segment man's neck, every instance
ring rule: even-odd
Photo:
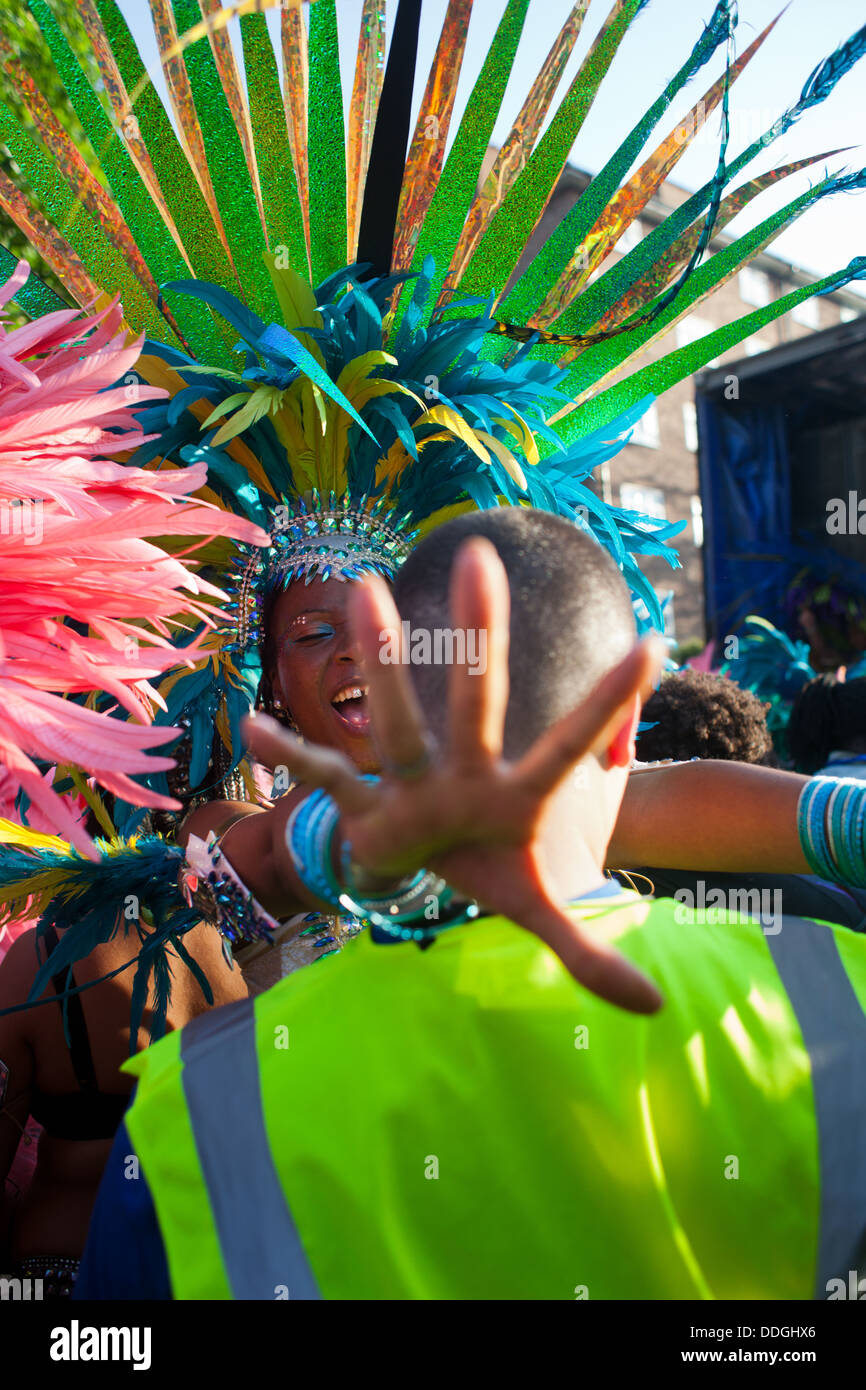
[[[589,787],[571,777],[558,794],[543,836],[546,867],[554,896],[561,903],[569,902],[596,888],[604,881],[603,868],[609,832],[605,830],[605,807],[597,801]]]

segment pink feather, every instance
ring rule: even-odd
[[[177,639],[201,624],[214,627],[225,593],[195,573],[195,550],[216,535],[263,546],[269,539],[260,528],[191,495],[207,483],[204,463],[185,469],[141,469],[116,462],[153,437],[143,433],[134,412],[142,403],[166,398],[166,391],[129,379],[144,339],[128,340],[117,300],[96,314],[62,310],[9,330],[0,318],[0,708],[0,768],[5,802],[22,788],[44,819],[86,855],[96,852],[81,825],[81,807],[58,795],[34,762],[76,766],[106,790],[138,805],[174,809],[178,804],[133,782],[133,775],[169,770],[175,760],[152,750],[175,740],[180,731],[151,724],[154,708],[165,704],[150,682],[164,672],[200,658],[201,636],[191,645],[177,646]],[[91,710],[66,696],[107,693],[133,720]],[[0,290],[1,307],[26,283],[28,268],[22,261]],[[171,555],[158,542],[171,537],[189,539]]]

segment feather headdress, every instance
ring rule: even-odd
[[[866,26],[815,68],[797,101],[749,146],[728,159],[730,88],[772,31],[772,23],[735,59],[733,0],[720,0],[684,60],[525,269],[522,261],[602,82],[649,0],[616,0],[556,110],[554,97],[584,21],[588,0],[575,3],[483,184],[481,172],[531,1],[508,0],[458,126],[451,128],[472,0],[449,0],[413,130],[411,117],[421,0],[399,0],[386,62],[385,0],[363,0],[351,102],[344,117],[335,0],[313,0],[307,27],[296,0],[149,0],[172,113],[161,105],[116,0],[80,0],[76,9],[100,73],[92,83],[46,0],[28,2],[94,157],[86,161],[8,43],[0,42],[3,80],[15,108],[0,101],[0,135],[23,179],[0,173],[0,201],[79,305],[92,311],[120,295],[126,325],[147,339],[135,368],[143,390],[136,416],[144,433],[130,465],[160,482],[186,476],[203,500],[271,533],[264,559],[217,534],[196,552],[212,581],[233,572],[233,622],[189,635],[191,663],[163,676],[155,721],[188,729],[189,787],[214,792],[213,730],[233,767],[240,755],[239,718],[255,697],[259,673],[255,638],[268,586],[320,574],[391,570],[415,535],[464,508],[531,503],[569,515],[611,549],[652,617],[658,603],[636,560],[661,551],[675,528],[605,505],[586,483],[594,468],[614,454],[649,399],[800,302],[866,273],[864,259],[641,366],[646,351],[820,198],[862,188],[864,174],[828,174],[746,234],[713,252],[712,236],[769,187],[825,154],[734,183],[768,145],[828,94],[866,50]],[[712,111],[723,113],[719,161],[706,183],[614,264],[607,254],[642,212]],[[726,71],[629,174],[679,92],[725,47]],[[48,288],[29,281],[16,300],[31,315],[66,309]],[[279,7],[282,80],[264,9]],[[238,16],[245,81],[226,28]],[[168,790],[160,774],[142,779],[159,796]]]
[[[751,614],[744,622],[740,633],[726,640],[727,651],[720,671],[741,687],[752,692],[760,699],[769,702],[767,725],[778,751],[785,753],[785,734],[794,702],[801,689],[817,675],[810,662],[810,651],[807,643],[794,640],[763,618]]]
[[[798,161],[724,191],[766,146],[827,95],[866,50],[866,26],[813,71],[797,103],[729,163],[728,108],[731,87],[771,33],[772,23],[735,59],[736,4],[721,0],[677,70],[526,268],[519,267],[596,95],[648,0],[616,0],[556,110],[554,98],[589,5],[575,3],[482,185],[480,172],[530,8],[529,0],[509,0],[456,131],[451,128],[472,0],[450,0],[413,130],[411,117],[421,0],[399,0],[386,62],[384,0],[363,0],[352,96],[344,118],[336,3],[314,0],[306,26],[299,3],[279,1],[282,85],[263,0],[224,7],[219,0],[149,0],[172,114],[159,101],[116,0],[82,0],[76,10],[100,74],[93,85],[46,0],[30,0],[31,11],[96,159],[85,161],[8,43],[0,43],[6,90],[31,116],[26,131],[0,102],[0,136],[27,180],[26,188],[0,175],[0,201],[81,305],[119,292],[128,324],[148,338],[136,372],[169,398],[139,411],[142,428],[161,437],[141,446],[132,462],[154,473],[164,462],[209,472],[205,498],[268,529],[274,544],[263,558],[216,540],[200,553],[218,578],[233,571],[233,622],[191,672],[162,682],[167,717],[190,728],[190,785],[213,785],[206,777],[213,725],[232,766],[239,756],[238,719],[256,694],[260,611],[269,586],[316,574],[390,573],[414,535],[462,508],[525,503],[556,509],[590,529],[615,555],[651,620],[659,621],[658,602],[636,560],[662,552],[676,528],[606,506],[586,483],[594,468],[615,453],[648,399],[812,293],[825,292],[866,271],[863,260],[635,370],[635,360],[819,198],[861,187],[864,175],[827,175],[748,234],[708,256],[712,235],[765,189],[811,161]],[[623,258],[606,268],[607,254],[642,211],[714,109],[722,112],[721,152],[713,176]],[[719,50],[727,49],[726,71],[628,175],[675,98]],[[51,293],[33,285],[19,296],[21,307],[45,310]],[[226,28],[238,16],[245,81]]]
[[[128,385],[116,385],[137,359],[141,341],[128,343],[117,304],[91,316],[63,309],[8,332],[0,318],[0,698],[5,714],[0,736],[0,760],[21,789],[78,848],[93,854],[93,846],[66,802],[41,774],[38,765],[69,765],[90,775],[105,789],[139,805],[171,806],[167,798],[132,780],[132,775],[166,770],[174,760],[151,753],[180,732],[151,724],[154,709],[162,701],[151,682],[185,656],[171,640],[171,625],[214,627],[221,591],[146,536],[187,538],[214,530],[252,542],[268,538],[250,523],[188,496],[204,481],[205,471],[152,473],[108,459],[105,455],[137,449],[147,440],[130,406],[164,394],[128,375]],[[137,720],[114,719],[74,699],[99,693]],[[28,268],[23,261],[0,291],[0,308],[26,283]]]

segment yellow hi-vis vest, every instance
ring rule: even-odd
[[[866,938],[845,929],[788,917],[766,929],[750,920],[692,921],[680,904],[631,899],[624,907],[597,911],[587,929],[604,935],[659,984],[667,1002],[651,1019],[623,1013],[579,987],[539,940],[499,917],[444,931],[430,948],[376,945],[365,932],[345,951],[285,979],[261,996],[208,1013],[126,1064],[140,1079],[127,1124],[157,1211],[175,1298],[530,1299],[826,1298],[830,1280],[866,1267]]]

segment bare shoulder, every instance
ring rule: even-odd
[[[23,1001],[29,991],[35,977],[39,964],[36,953],[36,928],[28,928],[17,937],[0,962],[0,1008]]]
[[[178,842],[184,847],[192,834],[204,840],[210,832],[218,835],[224,832],[228,825],[241,818],[262,813],[268,808],[251,803],[239,801],[219,800],[195,808],[184,820],[178,832]]]
[[[12,944],[0,963],[0,1010],[23,1004],[27,998],[34,981],[39,965],[36,953],[36,928],[30,928],[21,934]],[[27,1009],[0,1016],[0,1055],[5,1055],[7,1063],[10,1047],[28,1043],[32,1037],[33,1014],[43,1011]]]

